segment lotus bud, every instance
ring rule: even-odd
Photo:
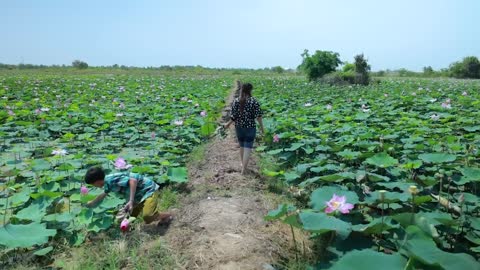
[[[129,220],[125,218],[121,223],[120,225],[120,229],[124,232],[128,231],[129,225]]]
[[[386,190],[380,190],[379,192],[379,196],[381,201],[384,201],[386,196]]]
[[[463,204],[465,200],[464,193],[463,193],[459,196],[458,200],[459,204]]]
[[[84,195],[88,194],[89,191],[87,187],[83,186],[80,188],[80,193]]]
[[[418,190],[417,186],[413,185],[408,188],[409,193],[413,194],[411,195],[416,195],[418,192]]]

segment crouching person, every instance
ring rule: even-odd
[[[87,207],[92,207],[104,199],[111,191],[125,196],[127,202],[122,210],[129,213],[134,217],[141,216],[147,224],[158,220],[158,224],[167,223],[172,219],[172,215],[169,213],[159,213],[158,208],[160,197],[159,185],[152,180],[140,174],[125,172],[106,175],[102,168],[98,167],[91,167],[86,173],[85,178],[85,182],[99,188],[104,188],[104,192],[91,201],[87,203]]]

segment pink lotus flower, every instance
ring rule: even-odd
[[[129,220],[125,218],[121,223],[120,226],[121,231],[123,232],[127,232],[129,227],[129,222],[130,224]]]
[[[36,109],[35,112],[37,114],[41,114],[42,112],[42,110],[38,109]]]
[[[449,103],[445,103],[445,102],[441,104],[441,107],[447,109],[451,109],[451,104]]]
[[[132,165],[127,163],[123,158],[120,157],[115,160],[114,167],[118,170],[123,170],[128,169],[134,166]]]
[[[15,114],[12,110],[8,110],[8,115],[13,116],[15,116]]]
[[[200,116],[205,117],[207,114],[205,110],[200,112]]]
[[[150,137],[151,137],[152,140],[154,140],[156,136],[155,132],[152,132]]]
[[[83,186],[80,188],[80,193],[84,195],[88,194],[89,190],[87,187]]]
[[[325,213],[340,212],[343,214],[346,214],[350,212],[350,210],[354,208],[354,204],[346,203],[346,197],[344,196],[338,196],[334,193],[333,196],[331,200],[327,202],[326,201],[327,208],[325,209]]]
[[[275,134],[273,137],[273,141],[274,143],[278,143],[280,140],[280,138],[278,134]]]

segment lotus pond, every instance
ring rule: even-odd
[[[268,213],[266,220],[277,220],[291,226],[308,232],[313,240],[322,246],[315,261],[310,263],[314,269],[480,269],[480,203],[479,199],[480,161],[480,81],[471,81],[404,79],[388,80],[366,87],[349,87],[321,86],[298,80],[273,79],[254,82],[256,92],[266,112],[267,137],[265,145],[256,148],[265,156],[273,157],[278,163],[277,169],[264,171],[268,176],[284,182],[298,203],[291,205],[284,204]],[[302,260],[302,243],[296,243],[298,260]]]
[[[72,246],[81,245],[89,233],[97,233],[114,225],[114,212],[124,200],[110,195],[96,208],[86,208],[83,204],[95,197],[101,190],[84,188],[83,175],[90,166],[100,165],[112,173],[121,168],[148,175],[158,183],[187,181],[185,158],[195,146],[209,138],[218,126],[215,122],[225,104],[224,100],[231,87],[231,79],[198,76],[194,78],[135,76],[41,76],[33,77],[11,76],[0,78],[0,247],[3,254],[19,249],[31,252],[38,256],[44,256],[54,249],[53,241],[66,242]]]

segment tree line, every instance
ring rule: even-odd
[[[330,51],[325,51],[317,50],[314,54],[310,54],[308,50],[304,50],[302,54],[302,63],[298,66],[298,70],[302,71],[306,76],[309,81],[319,81],[334,84],[360,84],[365,85],[369,84],[371,76],[381,77],[386,76],[415,77],[451,77],[463,79],[480,79],[480,62],[478,58],[474,56],[469,56],[462,59],[462,61],[454,62],[447,68],[436,71],[430,66],[424,67],[422,72],[416,72],[405,69],[393,70],[381,70],[376,72],[372,72],[367,60],[363,54],[355,55],[353,63],[346,62],[342,62],[338,53]],[[340,64],[344,67],[339,68]]]

